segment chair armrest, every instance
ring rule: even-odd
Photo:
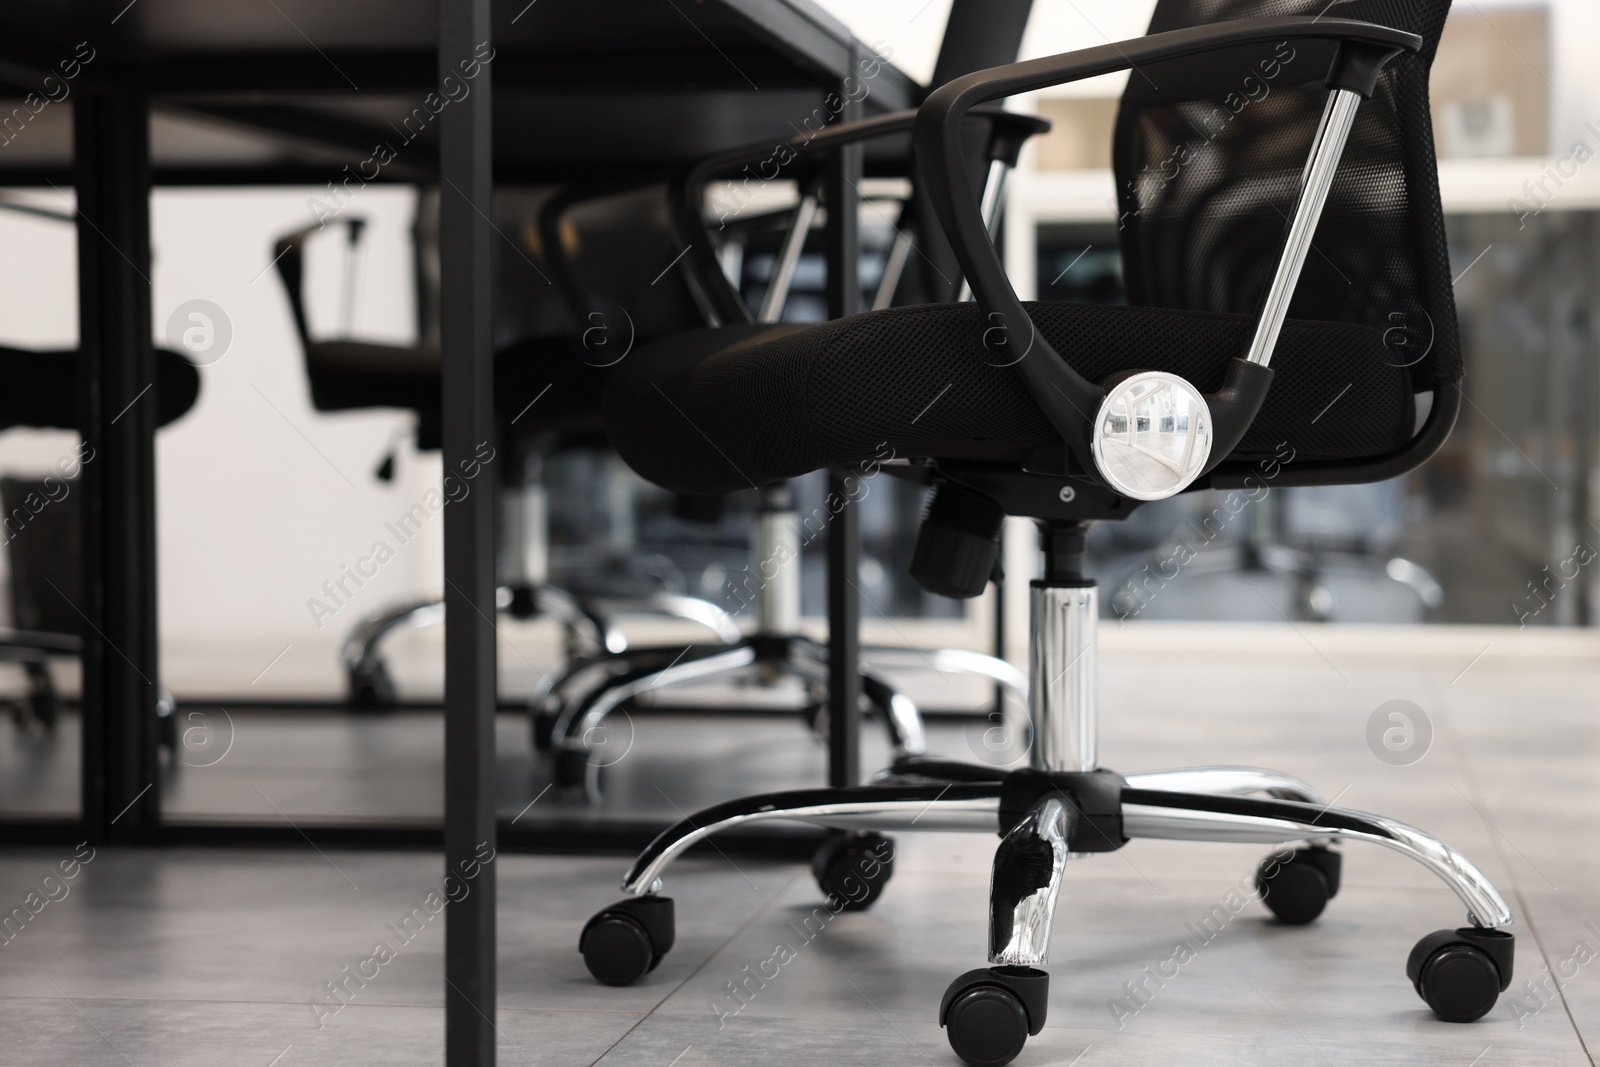
[[[917,110],[904,110],[849,123],[837,123],[778,142],[763,141],[724,151],[699,161],[674,179],[668,195],[674,234],[687,251],[683,260],[723,323],[747,322],[753,319],[733,285],[728,280],[715,256],[712,232],[703,214],[706,184],[717,175],[753,166],[761,183],[791,175],[805,184],[805,179],[839,148],[859,142],[913,132],[918,118]],[[1022,144],[1030,137],[1051,128],[1049,120],[992,107],[969,107],[970,117],[992,124],[987,149],[990,156],[1013,163]]]
[[[1331,40],[1341,44],[1328,77],[1328,86],[1370,96],[1382,66],[1399,53],[1419,51],[1423,40],[1415,34],[1365,22],[1333,18],[1280,17],[1243,19],[1153,34],[1143,38],[998,67],[953,80],[931,93],[919,111],[913,137],[926,192],[985,316],[984,343],[992,362],[1015,366],[1031,395],[1087,472],[1097,469],[1090,451],[1091,415],[1100,405],[1103,389],[1078,375],[1037,332],[1011,286],[987,233],[962,157],[959,132],[963,116],[983,102],[1152,63],[1247,45],[1294,39]],[[1265,394],[1265,381],[1251,384]],[[1229,391],[1237,384],[1230,375]]]

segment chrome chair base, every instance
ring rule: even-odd
[[[1386,817],[1330,806],[1304,780],[1272,770],[1225,765],[1122,775],[1100,768],[1097,753],[1097,591],[1082,572],[1082,527],[1045,526],[1045,578],[1031,585],[1029,769],[1013,770],[904,754],[871,785],[776,792],[730,801],[691,815],[662,832],[633,863],[622,884],[627,898],[599,912],[584,929],[579,945],[592,974],[607,984],[626,984],[647,974],[671,946],[672,899],[661,895],[666,870],[683,851],[721,831],[767,820],[797,820],[877,842],[857,850],[854,869],[817,880],[840,908],[877,897],[892,868],[892,845],[880,834],[897,830],[961,831],[998,834],[991,886],[988,969],[965,972],[952,983],[939,1010],[956,1054],[971,1063],[1005,1064],[1042,1028],[1049,995],[1045,963],[1065,863],[1145,838],[1254,843],[1278,847],[1256,871],[1256,897],[1285,925],[1310,923],[1338,892],[1343,842],[1366,842],[1395,850],[1430,869],[1464,904],[1468,926],[1426,934],[1411,951],[1405,974],[1436,1015],[1447,1021],[1469,1022],[1487,1013],[1512,980],[1514,937],[1503,930],[1513,914],[1490,882],[1465,856],[1430,834]]]
[[[441,598],[408,602],[361,621],[347,638],[340,658],[347,677],[350,702],[359,707],[377,708],[395,705],[400,699],[382,651],[383,643],[401,631],[443,624],[445,607]],[[605,610],[588,600],[546,583],[513,582],[498,586],[496,598],[498,612],[522,619],[545,617],[561,624],[564,629],[568,660],[627,650],[627,639]],[[606,603],[621,610],[681,619],[704,626],[725,643],[739,640],[739,630],[728,613],[708,601],[664,592],[641,598],[628,598]]]
[[[792,820],[857,835],[877,843],[845,876],[818,877],[833,911],[879,895],[892,867],[893,848],[882,832],[919,830],[998,833],[990,891],[988,970],[970,970],[953,981],[940,1007],[940,1021],[958,1054],[971,1063],[991,1062],[968,1057],[973,1034],[988,1034],[988,1024],[969,1021],[993,1012],[975,1002],[996,997],[1020,1023],[1001,1043],[1017,1050],[1042,1028],[1048,1003],[1048,960],[1053,918],[1067,861],[1117,849],[1136,839],[1242,842],[1278,846],[1257,869],[1254,896],[1288,926],[1313,920],[1338,890],[1339,855],[1334,846],[1353,840],[1384,846],[1411,858],[1435,874],[1465,906],[1468,926],[1427,933],[1412,949],[1405,971],[1419,994],[1444,1021],[1470,1022],[1486,1014],[1513,979],[1514,936],[1501,929],[1512,921],[1511,910],[1486,877],[1464,855],[1427,833],[1386,817],[1326,805],[1306,783],[1275,771],[1242,767],[1204,767],[1121,776],[1108,772],[1013,771],[996,778],[992,767],[908,758],[873,786],[775,792],[731,801],[690,815],[659,835],[631,865],[621,887],[628,897],[595,914],[579,943],[591,972],[607,984],[629,984],[655,967],[672,943],[673,903],[662,891],[668,866],[690,847],[725,830],[771,820]]]

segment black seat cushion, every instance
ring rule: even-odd
[[[6,384],[0,392],[0,428],[25,427],[79,430],[78,349],[38,351],[0,347],[0,381]],[[157,407],[157,425],[165,426],[188,412],[195,405],[201,385],[197,367],[180,353],[159,349],[155,351],[157,379],[152,390]]]
[[[553,434],[566,446],[594,446],[604,442],[599,423],[599,405],[606,372],[580,361],[564,337],[540,337],[527,339],[495,352],[495,406],[502,431],[533,437]],[[442,357],[438,348],[430,346],[399,346],[341,340],[311,343],[306,354],[313,406],[322,411],[332,411],[392,407],[412,410],[418,414],[417,446],[427,449],[440,447]]]
[[[636,351],[611,370],[604,408],[604,425],[615,449],[643,476],[675,493],[722,493],[886,455],[1016,462],[1026,451],[1058,439],[1011,368],[990,366],[982,357],[980,312],[971,303],[896,307],[810,327],[743,325],[681,333]],[[1380,331],[1352,324],[1289,320],[1271,362],[1276,374],[1264,408],[1234,455],[1272,455],[1284,442],[1304,459],[1354,459],[1384,454],[1403,445],[1414,431],[1414,396],[1406,371],[1393,366]],[[1038,303],[1025,305],[1044,336],[1085,378],[1098,383],[1119,370],[1142,369],[1179,373],[1206,393],[1219,388],[1228,360],[1246,351],[1255,322],[1248,316],[1104,305]]]

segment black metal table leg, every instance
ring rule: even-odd
[[[139,841],[149,836],[158,820],[156,703],[159,693],[156,591],[154,437],[157,418],[150,283],[148,98],[135,89],[84,86],[74,100],[75,181],[77,194],[81,397],[84,572],[82,602],[72,604],[84,623],[82,816],[88,836],[99,841]]]
[[[447,1067],[492,1067],[496,1058],[496,873],[491,858],[496,847],[494,733],[496,662],[493,478],[480,480],[477,491],[449,505],[445,515],[445,878],[451,901],[446,914],[445,987]],[[463,82],[464,63],[477,70],[470,92],[440,114],[441,231],[443,382],[443,458],[446,471],[467,470],[480,444],[495,441],[492,346],[492,204],[491,70],[478,53],[490,40],[490,0],[440,0],[439,76],[442,86]]]
[[[827,505],[832,515],[827,544],[827,597],[829,656],[829,785],[854,786],[860,781],[860,713],[859,637],[860,601],[857,583],[861,549],[858,511],[852,502],[853,491],[858,492],[859,476],[836,470],[829,471]],[[860,303],[858,190],[863,168],[863,148],[859,143],[838,150],[828,168],[825,189],[828,211],[827,244],[827,294],[829,318],[838,318],[858,312]],[[855,45],[852,52],[851,70],[835,90],[840,108],[837,121],[848,122],[861,118],[860,85],[854,75],[861,46]]]

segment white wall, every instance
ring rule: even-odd
[[[201,367],[202,389],[196,408],[157,436],[160,608],[163,637],[180,646],[239,639],[275,649],[289,642],[324,644],[358,615],[397,598],[439,587],[442,517],[403,547],[390,535],[396,554],[319,633],[305,604],[319,589],[385,534],[382,524],[418,501],[439,476],[438,456],[418,457],[405,445],[396,481],[385,485],[371,476],[387,444],[409,418],[399,412],[315,413],[310,405],[300,346],[277,273],[268,269],[274,237],[312,221],[305,202],[314,189],[159,190],[152,199],[152,311],[159,344],[172,311],[187,300],[204,299],[219,305],[231,323],[233,343],[221,360]],[[0,258],[0,343],[30,348],[76,344],[75,237],[67,224],[0,211],[0,245],[29,252]],[[410,190],[367,188],[347,210],[368,218],[353,326],[358,336],[404,343],[411,338],[414,324],[409,232],[414,198]],[[337,333],[342,313],[344,236],[332,226],[309,246],[307,288],[314,331]],[[75,445],[71,433],[16,430],[0,435],[0,471],[41,473]],[[29,192],[29,202],[71,211],[71,203],[52,193]]]
[[[299,343],[277,273],[268,269],[274,237],[310,221],[307,190],[164,190],[152,200],[154,320],[159,337],[172,310],[188,300],[206,299],[220,306],[232,321],[233,345],[221,360],[201,368],[203,391],[194,411],[158,436],[161,608],[164,635],[178,640],[204,638],[224,626],[230,634],[290,639],[318,633],[305,602],[314,596],[329,602],[319,588],[384,535],[383,521],[400,514],[438,478],[437,456],[424,463],[403,454],[396,481],[385,485],[371,475],[389,441],[409,417],[395,411],[320,414],[312,410]],[[409,227],[415,198],[409,190],[366,188],[347,210],[368,218],[353,321],[355,336],[405,344],[414,333]],[[342,631],[355,616],[409,592],[440,585],[441,519],[404,547],[326,625]],[[309,246],[306,288],[314,334],[340,333],[345,244],[342,231],[331,226]]]

